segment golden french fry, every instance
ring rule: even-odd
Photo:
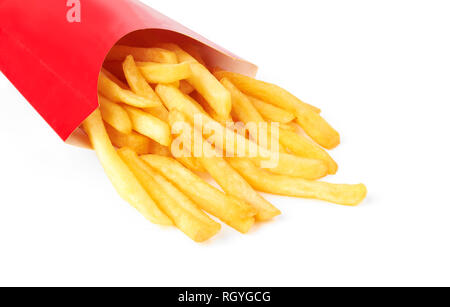
[[[229,194],[245,201],[257,210],[256,219],[259,221],[268,221],[281,214],[279,210],[255,191],[240,174],[233,169],[223,158],[199,158],[203,166],[207,171],[223,189],[223,190]]]
[[[202,156],[194,158],[195,160],[200,162],[203,167],[216,181],[222,188],[226,192],[230,195],[243,200],[255,208],[257,212],[256,217],[257,221],[267,221],[281,214],[281,212],[261,196],[242,178],[240,174],[235,171],[221,156],[222,153],[218,152],[207,142],[202,138],[198,140],[199,144],[193,145],[202,147]],[[191,133],[191,140],[195,139],[193,135],[194,128],[180,111],[175,110],[171,112],[169,117],[171,124],[175,122],[184,122],[189,129],[188,133]]]
[[[157,105],[152,101],[147,98],[138,95],[128,90],[123,89],[109,78],[107,76],[102,70],[99,75],[98,86],[98,90],[100,94],[112,101],[117,102],[122,102],[129,105],[137,107],[144,108],[153,107]]]
[[[334,184],[304,180],[299,178],[295,178],[287,176],[274,175],[257,167],[247,159],[235,158],[237,159],[228,159],[229,163],[256,189],[260,191],[280,195],[307,198],[312,198],[326,201],[342,205],[355,206],[363,201],[367,194],[367,188],[362,184],[354,185]]]
[[[270,170],[275,173],[299,177],[312,180],[321,178],[327,175],[328,171],[328,167],[323,161],[304,158],[288,154],[276,152],[272,152],[260,146],[253,142],[248,140],[243,136],[233,131],[228,131],[219,123],[215,121],[201,110],[199,106],[195,104],[176,88],[161,84],[156,87],[156,91],[166,106],[170,111],[177,110],[186,115],[190,122],[194,123],[194,116],[199,116],[204,124],[210,125],[215,131],[219,131],[223,137],[230,133],[234,136],[226,138],[222,149],[226,151],[228,156],[232,156],[236,155],[236,149],[239,143],[245,145],[246,156],[256,152],[256,156],[251,158],[260,163],[267,162],[267,160],[279,162]]]
[[[182,92],[186,95],[190,95],[191,93],[195,91],[195,89],[185,80],[181,80],[179,86],[180,91]]]
[[[141,155],[144,154],[148,154],[155,153],[154,146],[156,144],[162,146],[146,137],[140,134],[133,131],[129,134],[125,134],[120,132],[105,122],[105,127],[111,141],[114,146],[118,148],[126,147],[130,148],[134,151]]]
[[[220,123],[225,126],[228,121],[230,123],[234,121],[233,120],[231,116],[231,115],[226,119],[224,119],[217,114],[207,102],[199,93],[195,91],[195,92],[192,93],[190,97],[195,100],[196,103],[210,116],[216,121]]]
[[[254,97],[248,96],[248,97],[252,103],[263,117],[267,120],[275,122],[278,122],[282,124],[286,124],[292,122],[295,118],[294,114],[285,110],[264,102]]]
[[[191,45],[183,45],[183,50],[184,50],[192,57],[198,62],[204,66],[207,67],[207,65],[205,61],[204,61],[199,48],[197,46]]]
[[[176,189],[173,185],[160,175],[153,170],[149,165],[139,158],[135,152],[128,148],[121,148],[118,152],[122,159],[132,171],[138,179],[141,184],[157,203],[162,210],[171,218],[177,227],[193,240],[196,242],[204,242],[217,234],[221,227],[220,224],[213,221],[205,214],[188,198]]]
[[[142,74],[149,83],[160,83],[167,84],[180,81],[189,78],[191,75],[191,68],[189,63],[174,64],[165,64],[149,62],[137,62],[136,64]]]
[[[163,105],[161,101],[152,88],[141,73],[134,60],[132,55],[128,55],[123,63],[123,68],[125,76],[131,88],[135,93],[139,95],[147,98],[155,102],[156,106],[152,108],[146,108],[145,111],[155,116],[164,121],[168,121],[168,111]]]
[[[132,124],[127,112],[118,104],[111,101],[103,96],[99,95],[99,107],[103,120],[109,124],[122,133],[127,134],[131,133],[132,129]]]
[[[205,172],[205,170],[200,162],[196,159],[192,157],[175,157],[175,159],[185,166],[185,167],[194,172],[198,172],[201,173]]]
[[[127,111],[133,125],[133,129],[141,134],[146,136],[154,140],[164,146],[169,146],[171,142],[171,134],[169,125],[165,122],[161,120],[142,110],[132,107],[128,106],[124,106],[125,110]]]
[[[127,84],[126,84],[122,81],[114,74],[111,71],[104,67],[102,67],[101,71],[111,80],[122,88],[126,90],[129,90],[129,88]],[[121,64],[120,62],[119,64]]]
[[[110,51],[106,58],[107,61],[123,61],[127,56],[131,54],[137,61],[145,61],[161,63],[165,63],[174,64],[178,63],[176,55],[171,51],[159,48],[143,48],[126,46],[120,45],[116,45]]]
[[[206,67],[201,64],[193,57],[183,50],[178,46],[174,44],[163,44],[164,47],[175,52],[178,58],[179,62],[190,63],[192,74],[187,80],[206,100],[215,112],[224,120],[228,119],[231,109],[231,98],[230,94],[217,80],[209,71]]]
[[[235,73],[220,71],[215,74],[217,78],[221,79],[225,77],[227,78],[244,93],[255,97],[279,107],[294,112],[298,122],[305,132],[319,144],[328,149],[332,149],[339,145],[340,141],[340,134],[334,129],[315,111],[311,107],[300,100],[288,92],[275,85],[253,79],[249,77]]]
[[[115,188],[121,197],[133,206],[150,221],[156,224],[165,225],[173,225],[172,221],[162,212],[140,184],[136,178],[119,156],[115,150],[109,139],[101,117],[100,111],[96,110],[84,121],[83,128],[88,135],[92,145],[107,175]]]
[[[255,213],[254,209],[247,204],[214,188],[174,159],[153,155],[146,155],[141,157],[146,162],[174,184],[184,193],[204,210],[209,213],[215,216],[224,222],[242,233],[247,233],[253,225],[255,221],[254,217]]]
[[[291,131],[280,129],[280,142],[294,154],[302,157],[320,160],[324,161],[328,166],[328,174],[336,174],[338,169],[338,165],[337,164],[326,151],[303,136]]]

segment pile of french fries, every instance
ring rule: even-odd
[[[82,126],[117,192],[150,221],[160,225],[175,226],[196,242],[204,242],[216,235],[222,227],[213,217],[242,233],[247,233],[256,222],[269,221],[282,213],[258,192],[305,198],[313,198],[343,205],[356,206],[365,198],[367,191],[365,185],[343,185],[314,181],[337,172],[338,166],[325,149],[332,149],[340,144],[340,135],[320,116],[321,110],[302,101],[280,87],[242,75],[206,65],[199,51],[191,46],[171,44],[162,44],[149,48],[142,48],[119,45],[114,46],[106,58],[98,81],[99,108],[86,119]],[[202,149],[201,154],[194,155],[191,145],[182,147],[184,155],[174,154],[174,148],[179,149],[179,144],[175,144],[175,138],[184,132],[191,136]],[[270,132],[257,130],[240,132],[230,128],[229,123],[256,124],[279,128]],[[211,142],[211,132],[199,128],[195,121],[199,120],[225,135],[231,136],[223,142]],[[261,141],[257,134],[277,134],[276,138],[269,137],[271,144]],[[236,155],[235,150],[239,142],[245,144],[244,155]],[[208,173],[222,189],[216,188],[205,180]],[[277,163],[269,168],[264,168],[264,163],[276,157]],[[195,132],[200,133],[200,138],[194,136]],[[251,155],[252,150],[258,154]]]

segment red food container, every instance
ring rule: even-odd
[[[97,80],[103,62],[111,47],[122,39],[124,43],[137,46],[149,46],[155,42],[175,41],[180,43],[188,42],[199,46],[204,57],[209,64],[250,75],[256,75],[257,67],[240,59],[229,52],[151,8],[135,0],[47,0],[43,1],[29,0],[0,0],[0,69],[5,75],[64,141],[76,142],[80,136],[75,132],[81,123],[98,107],[97,88]]]

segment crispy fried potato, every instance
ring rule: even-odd
[[[312,198],[326,201],[342,205],[355,206],[363,201],[367,194],[367,188],[362,184],[355,185],[333,184],[322,182],[315,182],[287,176],[274,175],[257,167],[247,159],[235,158],[237,159],[228,159],[229,163],[256,189],[260,191],[280,195],[307,198]]]
[[[141,184],[149,194],[154,199],[165,214],[172,219],[176,226],[188,236],[196,242],[202,242],[206,241],[218,233],[221,227],[220,225],[212,220],[197,207],[192,201],[179,191],[169,182],[163,177],[153,170],[149,165],[139,158],[135,152],[128,148],[121,148],[118,152],[122,159],[132,171],[138,179]]]
[[[164,121],[168,121],[168,111],[163,105],[161,101],[152,88],[147,82],[143,75],[142,75],[133,58],[131,55],[128,55],[123,63],[123,68],[125,76],[131,88],[135,93],[139,95],[147,98],[155,102],[156,106],[152,108],[143,109],[147,112],[155,116]]]
[[[130,89],[127,84],[126,84],[121,80],[114,74],[106,68],[104,67],[102,67],[101,71],[111,80],[122,88],[126,90],[128,90]],[[121,64],[120,62],[119,64]],[[120,67],[122,67],[121,65]]]
[[[122,133],[127,134],[132,133],[132,124],[127,112],[126,113],[125,109],[118,104],[111,101],[103,96],[99,95],[99,107],[103,120],[109,124]]]
[[[255,107],[264,118],[269,121],[278,122],[282,124],[286,124],[291,122],[295,119],[295,115],[293,113],[289,112],[270,104],[264,102],[254,97],[248,96],[250,100]]]
[[[161,211],[126,165],[121,159],[115,150],[109,139],[101,117],[100,111],[96,110],[84,121],[83,128],[88,135],[92,145],[107,175],[120,196],[134,207],[149,220],[155,224],[166,225],[173,225],[172,221]]]
[[[231,116],[231,115],[226,119],[225,120],[216,113],[203,97],[198,92],[194,91],[195,92],[191,93],[190,97],[195,100],[195,101],[206,113],[216,121],[220,123],[225,126],[228,121],[230,123],[234,121],[233,120]]]
[[[176,160],[185,166],[185,167],[194,172],[202,173],[206,172],[201,163],[196,159],[192,157],[175,157]]]
[[[294,154],[302,157],[320,160],[324,161],[328,166],[328,174],[336,174],[338,169],[338,165],[337,164],[326,151],[305,137],[291,131],[280,129],[280,142]]]
[[[259,99],[283,109],[291,111],[295,110],[296,106],[301,106],[317,113],[321,112],[319,109],[302,101],[287,91],[276,85],[257,80],[253,78],[236,73],[216,70],[214,73],[217,79],[227,78],[244,93],[248,95]]]
[[[244,202],[233,197],[227,195],[211,186],[198,176],[173,159],[154,155],[147,155],[140,157],[146,162],[174,184],[184,193],[204,210],[209,213],[215,216],[224,222],[242,233],[247,233],[253,225],[255,221],[254,217],[256,213],[253,208]]]
[[[154,148],[155,144],[162,146],[150,139],[138,133],[133,131],[129,134],[125,134],[120,132],[105,122],[105,127],[111,141],[114,146],[118,148],[126,147],[130,148],[134,151],[141,155],[144,154],[148,154],[155,153]]]
[[[171,136],[170,129],[169,125],[165,122],[155,117],[148,113],[136,108],[128,106],[123,106],[129,115],[133,125],[133,129],[141,134],[146,136],[154,140],[164,146],[169,146],[171,142]]]
[[[137,62],[136,64],[142,74],[149,83],[160,83],[167,84],[180,81],[188,78],[192,75],[191,70],[189,63],[171,64],[164,64],[149,62]]]
[[[157,104],[147,98],[138,95],[128,90],[124,89],[107,77],[107,76],[102,70],[99,75],[98,86],[98,90],[100,94],[112,101],[117,102],[122,102],[129,105],[141,108],[155,107]]]
[[[192,74],[187,80],[206,100],[215,112],[224,120],[228,119],[231,109],[231,98],[230,94],[216,79],[209,71],[206,67],[199,63],[194,57],[190,55],[175,44],[164,44],[163,46],[168,49],[175,52],[180,62],[190,63]]]
[[[143,48],[126,46],[120,45],[116,45],[110,51],[106,58],[107,61],[123,61],[128,55],[132,55],[137,61],[145,61],[161,63],[175,64],[178,63],[176,54],[168,50],[163,49],[159,48]]]
[[[296,115],[297,121],[307,134],[320,145],[328,149],[332,149],[338,146],[340,142],[340,134],[326,122],[311,106],[306,104],[288,92],[275,85],[260,81],[254,79],[240,74],[222,71],[215,74],[217,78],[221,79],[225,77],[227,78],[242,91],[246,94],[250,95],[277,106],[292,112]]]
[[[277,166],[273,167],[271,171],[278,174],[289,175],[312,180],[321,178],[327,175],[328,171],[328,167],[323,161],[304,158],[277,152],[271,152],[251,141],[245,139],[245,137],[234,132],[230,132],[235,136],[225,140],[224,145],[222,149],[226,151],[228,156],[234,156],[239,143],[245,144],[247,157],[252,152],[257,153],[256,157],[251,158],[260,163],[265,163],[270,159],[278,161]],[[220,131],[222,136],[229,134],[222,125],[214,120],[210,117],[189,99],[177,89],[173,87],[165,85],[158,85],[155,90],[170,111],[177,110],[185,114],[192,124],[196,115],[200,116],[204,124],[208,124],[214,127],[216,131]]]

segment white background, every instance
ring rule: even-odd
[[[358,208],[347,208],[317,201],[276,197],[269,197],[285,214],[273,222],[258,226],[248,235],[243,236],[225,226],[220,235],[207,244],[196,245],[175,229],[164,229],[150,224],[116,195],[92,152],[63,144],[4,76],[0,74],[0,93],[2,109],[0,113],[0,285],[168,286],[367,286],[450,285],[449,160],[450,49],[450,9],[448,1],[259,1],[154,0],[145,2],[223,46],[260,66],[260,78],[280,84],[309,102],[322,108],[324,116],[342,133],[342,145],[331,153],[340,164],[340,173],[327,181],[368,184],[369,198]]]

